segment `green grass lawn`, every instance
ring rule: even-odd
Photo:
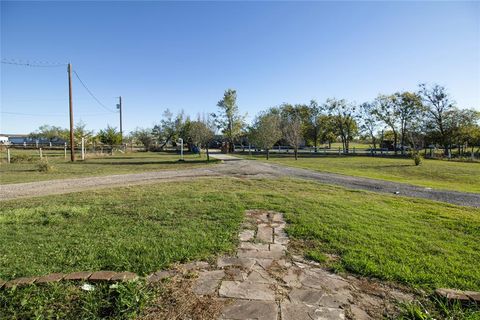
[[[348,156],[304,157],[300,156],[298,160],[295,160],[292,155],[279,155],[271,154],[269,162],[290,166],[308,169],[321,172],[327,172],[392,181],[427,187],[467,192],[480,193],[480,163],[461,162],[442,160],[424,160],[420,166],[415,166],[412,159],[394,158],[367,157],[361,156]],[[242,154],[242,156],[248,159],[255,159],[263,161],[267,161],[264,155],[257,155],[250,157]]]
[[[305,254],[312,257],[322,257],[326,253],[336,253],[342,258],[331,266],[338,269],[426,288],[451,287],[462,289],[480,290],[480,210],[424,200],[396,197],[346,189],[298,180],[272,180],[202,179],[195,182],[176,182],[137,187],[126,187],[77,193],[67,196],[61,195],[3,202],[0,211],[0,253],[0,278],[9,279],[16,277],[77,270],[127,270],[144,274],[166,267],[171,263],[199,259],[206,259],[233,249],[236,243],[236,234],[243,218],[243,210],[251,208],[262,208],[284,211],[289,224],[288,231],[292,238],[306,243]]]
[[[207,165],[206,156],[199,157],[199,155],[185,154],[185,162],[178,162],[179,155],[172,152],[129,152],[125,154],[117,153],[111,156],[108,155],[88,157],[85,161],[81,161],[77,154],[77,162],[72,163],[64,159],[63,151],[44,151],[43,155],[47,157],[48,161],[53,167],[52,172],[39,172],[38,167],[39,156],[37,151],[12,150],[12,158],[19,154],[30,154],[33,158],[33,162],[13,163],[8,164],[3,161],[0,165],[0,183],[3,184],[27,182],[58,179],[119,174],[137,173],[149,171],[184,169],[198,167]],[[217,163],[217,160],[211,158],[210,163]]]

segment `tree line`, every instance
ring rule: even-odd
[[[296,159],[300,146],[312,146],[317,153],[319,146],[339,141],[342,145],[343,153],[347,154],[351,152],[350,143],[355,139],[367,140],[373,150],[385,147],[385,141],[391,141],[390,146],[396,154],[404,154],[409,150],[414,152],[426,147],[437,147],[444,150],[445,155],[450,155],[453,148],[458,148],[458,153],[462,155],[469,147],[473,154],[475,146],[480,146],[480,112],[473,109],[459,109],[443,86],[420,84],[416,91],[403,91],[390,94],[380,94],[372,101],[358,104],[342,99],[331,98],[322,103],[312,100],[307,104],[296,104],[284,103],[260,112],[250,125],[246,125],[245,116],[240,113],[237,103],[237,92],[232,89],[226,90],[221,100],[217,103],[218,111],[192,119],[182,111],[175,115],[167,109],[158,123],[151,128],[138,128],[125,137],[123,141],[140,143],[148,150],[161,150],[170,145],[175,146],[181,138],[188,147],[197,151],[206,149],[208,157],[208,148],[219,132],[226,150],[232,152],[235,144],[249,144],[258,149],[265,150],[268,158],[270,150],[276,145],[287,145],[293,148]],[[121,142],[121,137],[115,128],[109,126],[96,134],[86,129],[85,123],[78,123],[75,128],[74,133],[77,141],[83,137],[90,143],[97,141],[104,144],[113,145]],[[50,138],[54,136],[68,137],[68,130],[50,126],[44,126],[30,135]]]
[[[461,155],[469,146],[473,154],[475,146],[480,146],[480,112],[473,109],[463,109],[457,108],[444,87],[437,85],[428,86],[421,83],[416,92],[404,91],[386,95],[382,94],[370,102],[357,104],[341,99],[331,98],[322,103],[313,100],[308,104],[283,104],[260,113],[248,129],[249,140],[256,146],[267,151],[276,144],[283,141],[294,149],[296,158],[300,144],[313,146],[316,153],[320,144],[341,141],[343,153],[351,153],[350,142],[356,138],[360,138],[369,142],[372,149],[382,148],[385,140],[391,139],[394,153],[406,154],[407,149],[415,152],[423,148],[432,147],[443,148],[445,155],[451,155],[452,148],[456,147]]]

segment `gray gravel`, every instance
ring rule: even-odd
[[[246,178],[273,178],[288,177],[312,180],[327,184],[337,185],[351,189],[358,189],[389,194],[435,200],[465,206],[480,207],[480,194],[434,189],[387,181],[320,172],[316,172],[309,170],[236,158],[228,155],[214,154],[218,158],[224,160],[222,164],[196,169],[149,172],[134,174],[117,175],[83,178],[55,180],[36,182],[4,185],[0,185],[0,200],[5,200],[54,194],[60,194],[109,187],[144,184],[166,181],[182,180],[186,181],[203,177],[211,177],[234,176]]]

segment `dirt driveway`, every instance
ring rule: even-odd
[[[55,194],[61,194],[86,190],[122,186],[135,185],[181,180],[186,181],[197,178],[208,177],[221,177],[264,178],[278,178],[287,177],[313,180],[322,183],[336,185],[351,189],[358,189],[389,194],[435,200],[465,206],[480,207],[480,194],[434,189],[380,180],[329,173],[317,172],[304,169],[281,166],[282,165],[263,163],[258,161],[246,160],[218,153],[211,156],[224,160],[222,164],[200,168],[181,170],[150,172],[131,174],[56,180],[4,185],[0,185],[0,200],[6,200]]]

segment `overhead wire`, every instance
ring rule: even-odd
[[[31,62],[29,61],[23,62],[23,60],[19,60],[17,61],[13,59],[8,60],[4,58],[1,61],[2,64],[7,64],[24,66],[35,67],[43,67],[47,68],[52,67],[63,67],[68,65],[65,63],[53,63],[45,61],[37,61]]]
[[[8,59],[2,58],[1,63],[4,64],[18,65],[22,66],[35,67],[64,67],[68,65],[67,63],[53,63],[46,61],[32,61],[16,59]],[[76,115],[83,116],[91,116],[106,115],[118,112],[113,110],[108,107],[97,98],[80,77],[76,71],[77,70],[72,70],[74,74],[81,84],[92,98],[105,110],[109,112],[107,113],[78,114]],[[37,114],[16,112],[2,111],[0,113],[4,114],[26,116],[66,116],[69,114]]]
[[[95,101],[104,109],[110,112],[115,113],[117,112],[109,108],[98,99],[91,91],[81,79],[78,74],[74,69],[73,72],[79,81],[86,90]]]
[[[61,114],[51,114],[45,113],[41,114],[27,113],[16,112],[4,111],[0,111],[1,114],[17,115],[24,116],[63,116],[61,117],[68,116],[68,114],[67,113]],[[110,115],[111,113],[79,113],[75,115],[82,116],[93,116],[106,115]]]

